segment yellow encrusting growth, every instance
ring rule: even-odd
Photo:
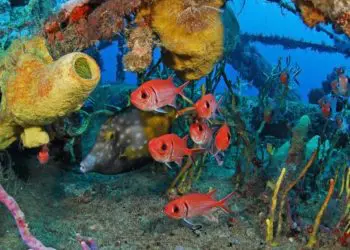
[[[313,153],[301,172],[295,180],[293,181],[283,190],[281,199],[279,211],[278,221],[277,234],[276,232],[277,237],[279,237],[282,230],[283,219],[282,215],[284,210],[285,203],[289,192],[305,175],[312,165],[317,157],[319,150],[319,145],[316,150]]]
[[[270,211],[269,218],[266,219],[266,242],[270,245],[274,244],[273,240],[274,236],[273,235],[274,219],[275,211],[277,204],[277,199],[281,184],[283,180],[286,173],[286,168],[283,168],[275,186],[275,189],[272,197]]]
[[[24,129],[24,130],[20,137],[23,144],[27,146],[25,147],[32,148],[37,147],[41,145],[49,143],[49,135],[40,127],[32,127]]]
[[[204,76],[210,72],[215,64],[223,54],[224,46],[224,31],[220,9],[224,5],[222,0],[205,1],[193,0],[158,0],[152,4],[152,29],[159,35],[163,49],[164,59],[167,65],[175,70],[183,79],[190,80],[198,79]],[[194,29],[189,29],[189,27],[197,27]]]
[[[36,37],[28,41],[15,41],[0,60],[0,85],[3,96],[1,101],[0,120],[0,149],[4,149],[8,146],[21,135],[22,141],[25,147],[33,147],[39,146],[41,140],[43,144],[47,143],[47,138],[42,130],[40,133],[40,141],[35,135],[39,127],[50,124],[58,118],[66,115],[79,109],[92,90],[93,90],[100,79],[100,71],[99,67],[93,58],[83,53],[71,53],[64,56],[54,62],[46,47],[44,38]],[[30,127],[36,127],[31,131]]]
[[[313,248],[317,242],[317,237],[316,237],[321,220],[325,210],[331,198],[334,191],[335,182],[334,179],[331,179],[329,188],[328,193],[325,200],[320,209],[315,219],[315,223],[314,224],[313,229],[308,242],[306,246],[308,248]]]

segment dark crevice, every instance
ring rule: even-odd
[[[29,0],[10,0],[11,7],[17,7],[24,6],[28,4]]]

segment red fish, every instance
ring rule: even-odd
[[[215,145],[216,149],[220,151],[224,151],[229,147],[231,140],[231,134],[229,126],[225,123],[219,129],[215,137]]]
[[[40,164],[44,165],[45,164],[49,161],[49,150],[47,145],[45,145],[47,144],[43,145],[41,149],[38,153],[37,158],[40,163]]]
[[[149,153],[150,153],[153,159],[159,162],[167,163],[174,162],[181,167],[183,158],[186,155],[192,157],[193,153],[199,151],[199,149],[191,149],[187,148],[187,142],[188,136],[181,138],[175,134],[168,134],[151,139],[148,144]]]
[[[197,116],[200,118],[208,119],[213,118],[215,117],[215,113],[217,109],[218,111],[219,105],[222,99],[217,103],[214,95],[210,94],[206,94],[208,95],[205,95],[194,104],[194,107],[197,113]]]
[[[190,136],[193,141],[194,142],[199,145],[203,145],[205,146],[209,145],[212,139],[212,137],[213,133],[211,129],[207,124],[206,122],[198,121],[194,122],[196,123],[191,124],[189,130]]]
[[[283,72],[281,73],[279,79],[280,77],[280,82],[287,87],[288,87],[289,80],[289,76],[288,72]]]
[[[131,94],[130,100],[133,105],[139,109],[145,111],[151,111],[166,112],[160,108],[169,105],[175,107],[176,97],[178,95],[184,96],[183,90],[190,82],[185,83],[179,87],[175,87],[172,77],[168,79],[164,80],[159,79],[147,81],[134,91]]]
[[[328,102],[323,102],[321,105],[321,111],[324,117],[327,118],[329,117],[331,112],[330,103]]]
[[[164,213],[169,217],[175,219],[186,219],[197,216],[208,216],[214,211],[218,208],[222,209],[227,213],[233,213],[228,207],[226,203],[235,193],[233,192],[231,193],[221,200],[217,201],[215,198],[215,189],[207,194],[195,193],[184,195],[169,202],[164,208]]]
[[[70,14],[69,21],[71,23],[75,23],[79,21],[81,19],[85,19],[89,13],[92,9],[89,5],[83,5],[81,6],[76,6],[72,11]]]

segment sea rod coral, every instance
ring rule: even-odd
[[[35,250],[56,250],[53,248],[44,246],[42,242],[37,239],[30,233],[28,225],[25,220],[24,214],[17,203],[13,197],[8,194],[1,184],[0,185],[0,203],[4,205],[10,212],[14,218],[23,241],[30,249]]]

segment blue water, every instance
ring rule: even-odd
[[[307,27],[299,17],[285,10],[281,10],[279,6],[271,3],[264,3],[264,1],[246,1],[242,12],[238,13],[242,6],[242,1],[233,1],[235,9],[242,33],[286,36],[294,39],[326,44],[332,46],[334,41],[323,33]],[[311,89],[321,87],[321,83],[325,80],[327,75],[336,67],[344,66],[350,70],[350,60],[341,54],[335,53],[320,53],[307,49],[295,49],[291,50],[283,49],[281,45],[269,46],[259,43],[252,43],[271,65],[276,65],[279,57],[284,57],[291,56],[292,64],[296,63],[301,67],[302,71],[298,77],[298,79],[301,84],[297,89],[304,103],[308,101],[307,95]],[[102,82],[112,82],[116,80],[116,67],[111,67],[111,65],[116,65],[116,57],[118,50],[117,44],[113,42],[113,45],[101,50],[101,55],[106,66],[102,74]],[[136,74],[128,72],[126,72],[126,84],[136,84],[137,80]],[[230,67],[227,72],[230,79],[235,80],[238,73]],[[258,92],[253,89],[248,89],[243,94],[250,95],[254,95]],[[225,87],[222,82],[218,87],[217,91],[222,92]],[[159,51],[155,50],[155,56],[159,55]],[[330,25],[327,29],[331,30]]]

